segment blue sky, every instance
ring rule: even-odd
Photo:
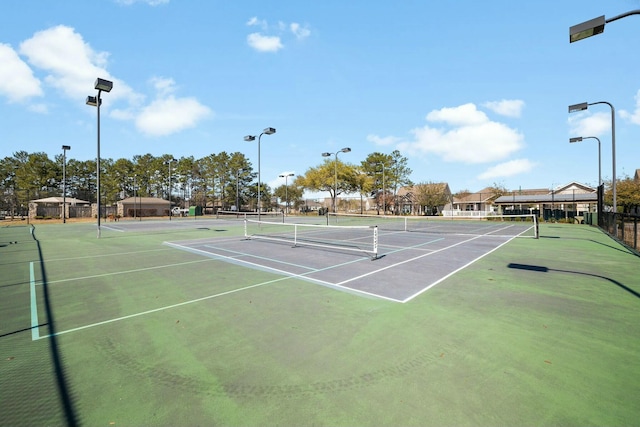
[[[358,164],[374,151],[389,153],[397,148],[409,160],[413,182],[448,182],[453,192],[465,189],[476,191],[496,183],[509,189],[549,188],[575,181],[596,186],[598,177],[598,143],[593,139],[569,145],[571,136],[595,136],[601,138],[603,179],[612,178],[611,111],[607,105],[592,105],[586,112],[568,114],[568,104],[608,101],[616,108],[616,161],[618,178],[633,174],[640,164],[640,57],[638,53],[640,16],[631,16],[607,25],[603,34],[569,45],[569,27],[598,16],[610,17],[640,8],[640,0],[440,1],[358,1],[72,0],[60,1],[4,0],[0,28],[0,157],[10,156],[18,150],[60,155],[62,143],[72,147],[67,157],[85,161],[96,157],[96,110],[84,104],[87,95],[95,95],[94,80],[99,77],[115,81],[112,92],[103,94],[101,125],[101,157],[114,159],[142,154],[202,157],[223,151],[244,153],[257,169],[258,144],[243,141],[245,134],[259,134],[266,126],[278,129],[275,135],[261,137],[261,179],[273,186],[284,184],[277,176],[286,173],[300,174],[324,161],[320,153],[350,147],[353,151],[339,155],[342,161]]]

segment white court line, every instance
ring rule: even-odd
[[[268,261],[275,262],[281,264],[297,267],[308,270],[315,270],[315,268],[302,265],[280,261],[269,258],[249,254],[245,252],[241,252],[223,248],[218,247],[211,245],[204,245],[204,247],[212,249],[218,250],[235,254],[239,257],[248,257],[267,260]],[[231,257],[237,259],[239,258]]]
[[[422,289],[418,292],[402,301],[404,303],[409,301],[442,282],[443,281],[448,278],[486,256],[498,249],[512,240],[517,237],[512,237],[512,238],[504,242],[496,247],[474,259],[461,267],[455,270],[434,282]]]
[[[113,231],[121,232],[125,232],[125,229],[120,228],[116,228],[113,226],[111,226],[101,225],[101,228],[106,229]]]
[[[154,309],[129,315],[103,321],[79,327],[57,332],[53,334],[42,336],[37,339],[47,338],[90,328],[128,319],[145,315],[194,303],[227,295],[280,281],[289,279],[288,277],[284,277],[248,286],[241,288],[207,296],[196,299]]]
[[[76,257],[51,259],[47,259],[47,263],[51,262],[64,261],[95,258],[100,258],[114,256],[120,256],[127,255],[144,253],[148,252],[165,251],[169,251],[169,249],[161,248],[163,249],[158,249],[139,251],[124,252],[108,254],[89,255],[89,256]]]
[[[400,300],[352,288],[338,284],[325,281],[310,277],[307,275],[314,273],[332,269],[357,262],[372,262],[368,257],[330,266],[325,268],[315,270],[300,274],[291,273],[291,272],[274,268],[228,256],[213,253],[206,251],[179,245],[169,242],[164,242],[164,244],[180,249],[203,254],[207,256],[228,260],[229,262],[249,265],[258,269],[265,270],[284,275],[291,278],[298,278],[330,287],[336,287],[356,293],[396,302],[401,302]]]
[[[49,281],[46,283],[51,284],[90,279],[102,277],[112,276],[139,272],[172,267],[211,261],[211,259],[206,259],[204,260],[197,260],[180,263],[157,266],[130,270],[107,273],[96,275],[87,276],[64,279]]]

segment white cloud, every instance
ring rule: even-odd
[[[10,102],[15,102],[24,101],[30,98],[43,95],[40,81],[34,77],[33,72],[26,63],[22,61],[18,55],[10,45],[0,43],[0,64],[3,64],[0,68],[0,95],[7,96]]]
[[[611,113],[601,112],[591,114],[587,112],[569,114],[568,122],[570,129],[570,136],[600,136],[611,132]]]
[[[188,128],[194,127],[198,121],[212,114],[212,111],[207,107],[203,105],[194,98],[176,98],[172,95],[165,98],[156,100],[144,108],[135,120],[136,126],[141,132],[150,136],[163,136],[178,132]]]
[[[291,31],[299,40],[308,37],[310,34],[310,30],[306,27],[301,27],[300,24],[296,23],[291,23],[290,25],[290,29]]]
[[[483,163],[497,161],[506,158],[523,147],[523,135],[502,123],[491,121],[484,112],[479,111],[474,104],[466,104],[458,107],[444,108],[430,112],[425,119],[430,122],[444,123],[445,127],[438,128],[428,125],[410,131],[415,137],[414,141],[398,143],[398,148],[411,154],[420,155],[434,154],[446,161],[469,163]]]
[[[484,103],[483,106],[498,114],[509,117],[520,117],[525,104],[523,100],[502,100],[500,101],[493,101]]]
[[[519,174],[528,173],[534,168],[535,164],[527,159],[517,159],[509,161],[491,167],[477,177],[482,180],[514,176]]]
[[[401,140],[400,138],[392,136],[382,137],[380,137],[376,135],[369,135],[365,138],[369,141],[377,145],[382,146],[386,146],[395,144],[400,142]]]
[[[629,121],[632,123],[640,125],[640,89],[635,96],[636,104],[634,112],[628,112],[625,110],[620,110],[620,116],[624,119]]]
[[[252,33],[247,36],[247,41],[249,45],[256,50],[263,52],[276,52],[284,47],[279,36],[266,36],[259,33]]]

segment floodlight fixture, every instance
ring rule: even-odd
[[[257,137],[250,135],[248,135],[244,137],[244,141],[250,142],[255,140],[256,138]]]
[[[97,78],[94,85],[95,89],[98,90],[106,92],[110,92],[111,91],[113,86],[113,82],[105,79]]]
[[[613,17],[606,20],[604,15],[584,22],[580,24],[570,27],[570,43],[571,43],[596,35],[603,33],[605,25],[609,23],[628,16],[640,14],[640,10],[633,10]]]
[[[568,106],[568,112],[571,113],[586,110],[588,109],[588,105],[590,105],[586,102],[581,103]]]

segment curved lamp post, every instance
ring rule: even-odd
[[[71,147],[67,145],[62,145],[63,155],[63,210],[62,208],[63,214],[63,223],[66,223],[66,151],[71,149]]]
[[[261,182],[260,167],[261,169],[260,162],[260,144],[261,136],[265,134],[270,135],[276,133],[276,129],[269,127],[264,129],[262,133],[258,137],[258,203],[257,201],[258,207],[258,221],[260,221],[261,205]],[[256,138],[256,136],[248,135],[244,137],[244,141],[254,141]]]
[[[96,160],[97,166],[97,178],[96,183],[97,191],[97,236],[99,239],[101,235],[100,224],[101,208],[100,185],[100,108],[102,100],[101,99],[101,92],[110,92],[113,86],[113,82],[101,78],[97,78],[95,82],[94,86],[97,91],[97,96],[88,96],[86,99],[86,104],[88,105],[97,107],[97,156]]]
[[[613,211],[615,215],[617,212],[617,203],[616,180],[616,165],[615,142],[615,108],[611,103],[604,101],[589,103],[586,102],[569,106],[568,109],[569,113],[586,110],[588,109],[588,106],[599,104],[606,104],[610,107],[611,111],[611,120],[612,142],[612,182],[613,204]]]
[[[337,168],[338,154],[342,152],[343,153],[347,153],[351,151],[352,148],[346,147],[334,153],[330,153],[328,152],[322,153],[322,157],[329,157],[335,154],[334,169],[334,188],[333,203],[334,213],[337,213]]]
[[[598,176],[598,185],[602,185],[601,170],[601,142],[599,138],[594,136],[590,136],[588,137],[578,137],[570,138],[569,142],[574,143],[581,142],[586,139],[593,139],[597,140],[598,144],[598,164],[599,166],[598,171],[599,169]]]
[[[604,32],[604,28],[606,24],[631,15],[636,15],[640,14],[640,10],[633,10],[607,19],[606,20],[604,15],[590,20],[574,26],[570,27],[570,43],[572,43]]]
[[[283,174],[279,175],[280,178],[284,177],[285,179],[285,195],[286,208],[285,210],[287,215],[289,213],[289,209],[288,192],[288,182],[287,184],[288,177],[291,177],[295,175],[292,173],[288,173],[290,174]]]

